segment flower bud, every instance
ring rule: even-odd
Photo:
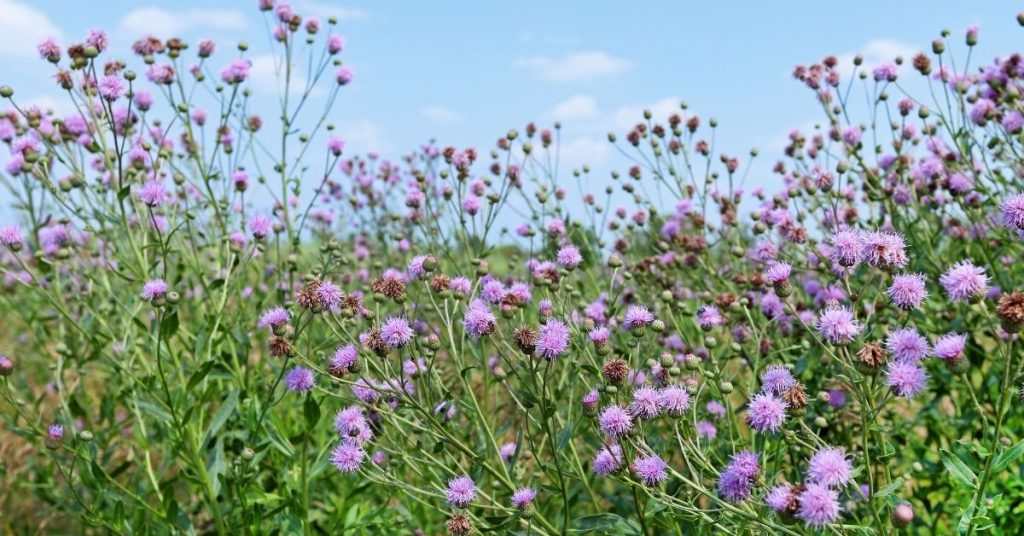
[[[914,517],[914,513],[912,507],[907,503],[902,503],[893,508],[891,515],[891,520],[894,526],[900,528],[905,527],[913,521]]]
[[[0,355],[0,376],[10,376],[13,372],[14,368],[14,364],[11,359],[4,355]]]

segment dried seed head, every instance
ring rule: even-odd
[[[324,305],[317,291],[321,283],[320,279],[313,279],[305,283],[304,287],[299,291],[295,302],[301,307],[315,313],[322,312]]]
[[[605,363],[603,369],[603,375],[610,384],[617,386],[622,384],[626,379],[629,373],[629,367],[628,363],[620,358],[613,358]]]
[[[856,355],[859,362],[870,368],[876,368],[885,364],[886,360],[886,352],[878,342],[872,342],[867,344],[858,351]]]
[[[806,393],[802,384],[798,382],[783,394],[783,399],[791,408],[798,409],[805,407],[808,401],[808,396]]]
[[[447,520],[447,525],[448,533],[452,536],[463,536],[469,534],[472,530],[472,524],[470,518],[464,514],[456,514]]]
[[[530,327],[522,326],[515,330],[513,337],[514,342],[521,351],[528,355],[532,355],[536,349],[536,331]]]
[[[997,312],[1005,328],[1009,331],[1018,331],[1024,323],[1024,293],[1017,291],[1008,293],[1004,293],[1000,298],[997,305]]]
[[[279,357],[290,357],[295,352],[290,342],[285,337],[275,336],[268,341],[268,347],[272,356]]]
[[[430,281],[429,285],[432,291],[436,293],[440,293],[445,291],[449,289],[450,285],[450,279],[447,275],[443,274],[437,274],[432,277]]]
[[[390,299],[399,300],[404,299],[406,290],[405,283],[399,279],[392,277],[385,277],[374,280],[371,285],[373,293],[383,295]]]

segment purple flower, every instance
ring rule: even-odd
[[[928,295],[925,284],[925,276],[921,274],[912,273],[906,274],[894,275],[892,282],[887,292],[893,304],[905,310],[917,309]]]
[[[53,444],[58,444],[63,440],[64,436],[64,429],[62,425],[58,424],[54,424],[47,428],[47,435],[46,440]]]
[[[356,365],[358,361],[358,351],[355,345],[350,344],[338,347],[328,363],[328,371],[333,374],[339,375],[345,372],[351,371]]]
[[[985,269],[974,266],[970,260],[961,260],[948,269],[940,278],[939,282],[944,288],[951,302],[966,301],[983,297],[987,288],[988,278],[985,274]]]
[[[771,365],[765,369],[761,376],[762,390],[767,393],[772,393],[780,396],[795,385],[796,381],[789,370],[785,366],[779,365]]]
[[[696,429],[697,433],[701,436],[709,440],[715,438],[717,434],[717,429],[711,422],[704,420],[697,422]]]
[[[427,259],[427,255],[419,255],[412,258],[409,262],[407,268],[407,273],[410,280],[417,279],[426,273],[423,265]]]
[[[863,238],[863,246],[861,252],[862,260],[869,265],[884,269],[903,268],[909,262],[905,250],[906,246],[904,237],[898,233],[877,231],[866,234]]]
[[[499,280],[491,279],[482,284],[481,297],[485,300],[493,304],[497,304],[504,298],[505,294],[504,285]]]
[[[569,270],[576,268],[582,261],[582,257],[577,247],[570,244],[563,247],[557,252],[556,259],[559,265]]]
[[[773,285],[780,285],[788,282],[792,269],[790,264],[783,262],[772,262],[764,271],[763,276],[766,281]]]
[[[704,305],[697,310],[696,318],[699,326],[706,331],[725,324],[725,320],[715,305]]]
[[[41,59],[55,60],[59,60],[61,53],[61,48],[60,46],[54,37],[49,37],[37,45],[37,50]]]
[[[817,324],[817,330],[822,337],[833,344],[844,344],[853,340],[860,332],[862,328],[856,321],[853,313],[849,308],[840,306],[826,308],[819,316]]]
[[[338,69],[336,75],[336,80],[339,85],[345,85],[350,84],[354,77],[354,74],[352,70],[348,68],[343,66]]]
[[[471,292],[472,284],[468,278],[460,276],[452,279],[450,283],[449,288],[454,292],[461,295],[467,295]]]
[[[632,428],[632,419],[627,411],[619,405],[613,405],[605,408],[601,413],[599,419],[599,423],[602,430],[605,435],[612,439],[616,439],[625,435]]]
[[[806,485],[805,489],[798,496],[798,509],[796,516],[808,525],[820,528],[829,523],[835,522],[839,517],[840,509],[837,492],[822,485],[812,483]]]
[[[261,240],[267,237],[270,233],[272,231],[273,225],[270,219],[262,215],[256,215],[249,221],[249,229],[255,239]]]
[[[688,408],[690,403],[690,396],[686,389],[678,385],[663,387],[659,393],[658,403],[659,407],[671,416],[682,416]]]
[[[623,454],[619,445],[612,445],[598,451],[593,461],[593,468],[595,473],[601,476],[605,476],[615,473],[620,469],[623,463]]]
[[[554,360],[563,354],[569,346],[569,332],[567,327],[562,321],[555,319],[549,319],[546,324],[540,326],[536,339],[536,351],[537,355],[549,360]]]
[[[893,356],[895,360],[916,363],[929,355],[930,349],[927,339],[920,334],[915,328],[901,328],[890,333],[885,342],[886,347]]]
[[[470,195],[463,200],[462,204],[462,208],[465,213],[471,216],[476,215],[479,211],[481,207],[481,203],[480,198]]]
[[[886,383],[893,391],[896,395],[907,398],[911,398],[924,390],[928,377],[924,369],[920,366],[912,362],[902,361],[896,361],[891,363],[887,372]]]
[[[400,348],[410,343],[414,337],[414,333],[407,320],[401,317],[389,317],[380,329],[381,338],[388,347],[395,348]]]
[[[553,314],[554,307],[552,302],[548,299],[542,299],[538,304],[538,309],[539,313],[543,316],[549,316]]]
[[[449,481],[446,493],[448,503],[456,507],[463,508],[468,507],[476,497],[477,491],[475,484],[469,476],[459,476]]]
[[[260,327],[268,327],[272,328],[280,326],[288,322],[290,318],[289,312],[285,309],[281,307],[275,307],[266,311],[261,317],[259,324]]]
[[[755,430],[759,432],[777,432],[785,422],[787,405],[782,399],[768,393],[758,393],[750,402],[748,406],[747,419],[748,424]]]
[[[141,295],[144,299],[150,302],[153,302],[162,298],[165,296],[169,289],[168,283],[161,279],[156,279],[146,282],[143,286]]]
[[[495,317],[485,302],[476,298],[465,309],[463,322],[466,332],[476,339],[487,335],[493,332],[495,328]]]
[[[831,259],[838,264],[842,266],[849,267],[854,266],[860,259],[864,243],[863,238],[861,233],[855,230],[841,230],[832,234],[829,240],[832,246],[831,255]]]
[[[298,366],[290,370],[286,375],[284,379],[284,383],[289,390],[296,393],[304,393],[312,390],[315,384],[315,378],[313,373],[309,368]]]
[[[609,330],[605,327],[602,326],[591,330],[588,334],[589,339],[596,345],[600,346],[606,344],[610,335]]]
[[[785,483],[774,486],[765,496],[765,503],[776,512],[783,513],[787,511],[795,498],[793,494],[795,487],[789,484]]]
[[[1024,192],[1010,196],[1001,203],[1002,222],[1008,229],[1019,232],[1024,230]]]
[[[12,250],[17,251],[22,248],[24,241],[24,236],[21,229],[17,226],[13,225],[6,225],[1,227],[0,228],[0,243]]]
[[[221,70],[220,75],[222,80],[229,85],[238,84],[245,81],[248,77],[251,66],[250,60],[240,58],[235,60]]]
[[[335,428],[342,440],[346,442],[352,442],[361,445],[365,444],[373,438],[373,433],[361,407],[355,406],[349,406],[339,411],[336,415],[334,421]]]
[[[344,47],[345,41],[343,37],[337,34],[333,34],[328,37],[327,42],[327,48],[329,53],[333,55],[338,53],[342,51]]]
[[[743,502],[751,497],[754,481],[761,474],[757,454],[744,450],[733,455],[730,462],[720,475],[718,486],[719,495],[726,500],[733,503]]]
[[[815,453],[808,462],[808,480],[815,483],[834,488],[845,486],[851,479],[852,464],[847,458],[844,450],[833,447],[825,447]]]
[[[351,473],[357,471],[365,460],[366,453],[359,445],[346,442],[342,442],[332,449],[330,459],[331,463],[342,473]]]
[[[115,74],[105,76],[98,81],[97,86],[99,95],[105,100],[109,102],[115,101],[124,95],[125,87],[123,79],[119,76]]]
[[[645,327],[654,321],[654,315],[650,312],[646,306],[640,305],[630,305],[624,316],[623,327],[627,330],[632,330]]]
[[[153,179],[143,184],[138,191],[138,197],[143,203],[150,207],[156,207],[163,203],[167,197],[167,193],[161,180]]]
[[[529,509],[536,497],[536,491],[529,487],[523,487],[525,488],[520,488],[514,491],[511,498],[511,503],[513,507],[521,511]]]
[[[329,281],[321,281],[316,288],[316,295],[322,303],[325,310],[335,310],[339,305],[343,296],[341,289],[333,283]]]
[[[667,477],[667,464],[658,456],[653,454],[648,456],[642,456],[635,458],[631,466],[632,472],[645,484],[649,486],[655,486],[664,481]]]
[[[629,409],[631,415],[640,419],[655,419],[660,413],[660,396],[657,390],[650,387],[641,387],[634,390],[632,402]]]
[[[933,352],[935,356],[948,361],[954,361],[962,358],[966,342],[966,336],[958,333],[948,333],[938,338],[934,343]]]

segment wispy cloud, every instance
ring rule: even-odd
[[[61,38],[64,32],[42,11],[27,4],[13,0],[0,0],[0,55],[11,57],[32,57],[36,55],[36,45],[50,36]]]
[[[605,166],[608,162],[611,149],[609,142],[605,139],[594,137],[581,137],[561,142],[558,149],[561,162],[571,168],[576,168],[586,164],[597,167]]]
[[[609,127],[619,132],[631,129],[636,124],[644,121],[644,111],[649,110],[652,115],[652,120],[664,123],[671,114],[681,113],[680,105],[681,101],[678,97],[670,96],[646,105],[631,105],[620,107],[613,112],[609,119]]]
[[[163,38],[178,36],[189,30],[196,28],[203,28],[223,30],[241,30],[247,26],[247,19],[243,11],[228,9],[204,9],[200,8],[172,11],[156,6],[148,6],[133,10],[122,17],[119,25],[122,32],[133,36],[152,35]]]
[[[552,109],[545,113],[545,117],[558,121],[577,119],[590,119],[595,117],[599,114],[595,97],[584,94],[577,94],[556,104]]]
[[[632,64],[629,60],[612,56],[602,51],[573,52],[559,58],[544,56],[535,56],[515,59],[515,65],[532,71],[538,76],[547,80],[558,82],[587,80],[602,77],[620,74],[628,70]]]
[[[434,105],[425,107],[421,111],[421,115],[432,122],[443,124],[452,124],[460,122],[465,118],[459,113],[446,107]]]
[[[308,2],[302,1],[295,4],[299,13],[311,15],[326,19],[333,16],[339,21],[364,19],[368,16],[367,12],[361,9],[351,8],[347,8],[339,5],[314,2]]]
[[[357,119],[349,121],[341,121],[338,126],[338,133],[345,140],[347,144],[358,152],[364,151],[386,153],[391,150],[391,145],[386,141],[383,128],[374,121],[367,119]]]

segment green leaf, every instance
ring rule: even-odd
[[[891,494],[897,490],[903,485],[904,481],[902,477],[895,480],[889,484],[885,486],[879,490],[873,495],[876,497],[885,497]]]
[[[313,396],[307,396],[304,402],[303,410],[307,425],[312,429],[317,423],[321,416],[320,406]]]
[[[211,360],[205,363],[197,370],[192,374],[187,384],[187,391],[191,391],[202,382],[202,381],[216,365],[217,361]]]
[[[590,533],[597,531],[606,534],[627,535],[634,535],[638,534],[635,528],[628,523],[621,517],[615,514],[609,513],[603,513],[576,518],[573,522],[574,527],[573,532]]]
[[[1021,440],[1008,449],[998,454],[993,462],[993,470],[999,472],[1005,469],[1008,465],[1024,455],[1024,440]]]
[[[179,325],[177,310],[175,310],[168,315],[163,317],[160,326],[160,332],[161,336],[164,340],[168,340],[177,332]]]
[[[976,489],[977,485],[977,477],[973,471],[958,457],[954,454],[944,449],[940,451],[943,464],[948,472],[965,487],[969,489]]]
[[[237,407],[238,397],[238,389],[231,391],[212,419],[203,439],[204,444],[217,434],[222,426],[226,423]]]

